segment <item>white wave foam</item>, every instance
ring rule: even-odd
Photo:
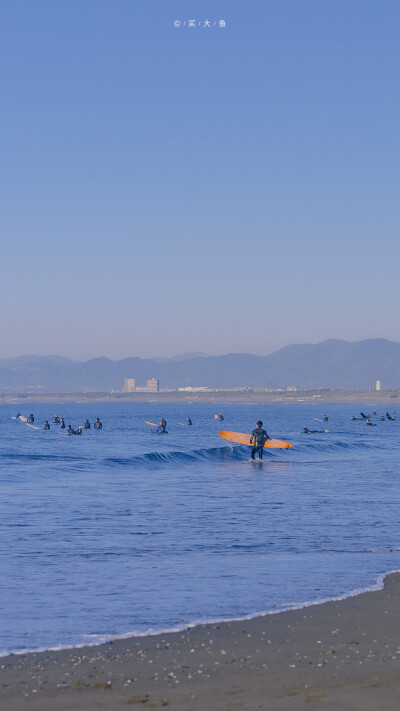
[[[0,657],[15,655],[34,654],[51,651],[59,651],[83,648],[89,646],[97,646],[119,640],[176,633],[201,626],[245,621],[285,612],[343,600],[370,592],[383,590],[385,578],[393,574],[400,573],[399,568],[381,574],[377,577],[376,582],[369,587],[354,589],[340,596],[323,598],[313,601],[283,604],[279,610],[262,611],[248,615],[238,617],[197,620],[172,627],[156,629],[150,628],[144,631],[132,630],[126,633],[114,634],[90,634],[82,635],[87,641],[69,645],[59,645],[51,647],[30,648],[9,651],[0,649]]]

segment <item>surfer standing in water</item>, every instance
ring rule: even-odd
[[[252,433],[250,439],[250,444],[253,444],[251,455],[251,459],[255,460],[255,455],[258,450],[258,454],[260,461],[263,457],[263,450],[265,442],[270,438],[266,431],[262,427],[263,424],[261,420],[256,423],[256,429]]]

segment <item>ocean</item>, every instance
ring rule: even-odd
[[[374,409],[373,394],[369,405],[273,404],[269,405],[195,404],[136,403],[33,405],[19,406],[23,415],[35,414],[35,425],[41,426],[57,412],[74,428],[99,416],[104,429],[68,437],[52,424],[51,431],[35,430],[11,418],[19,412],[16,405],[0,405],[0,518],[1,530],[0,653],[95,644],[114,638],[180,628],[201,622],[254,616],[344,596],[376,587],[385,572],[400,569],[400,539],[399,422],[377,421],[377,428],[349,418]],[[294,443],[291,449],[266,452],[262,467],[249,461],[250,448],[230,444],[218,436],[218,429],[250,432],[259,418],[270,435]],[[168,435],[154,434],[144,420],[157,423],[163,415],[167,420]],[[330,429],[326,434],[302,435],[303,428]],[[223,424],[213,418],[220,410],[225,416]],[[189,414],[194,426],[181,425]],[[325,414],[330,418],[326,423],[315,421]]]

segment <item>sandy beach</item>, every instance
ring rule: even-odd
[[[400,573],[387,575],[383,590],[364,593],[349,598],[244,621],[207,624],[180,632],[115,641],[96,647],[8,656],[0,659],[1,675],[0,711],[29,709],[33,711],[85,709],[168,708],[180,710],[203,709],[215,710],[242,709],[295,710],[303,708],[354,710],[398,709],[400,705]]]

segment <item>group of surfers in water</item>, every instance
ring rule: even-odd
[[[53,423],[51,424],[58,425],[60,429],[66,429],[67,434],[72,435],[82,435],[83,430],[91,429],[91,424],[88,418],[86,420],[83,426],[79,426],[75,431],[71,425],[66,426],[65,422],[63,417],[60,417],[55,413]],[[103,426],[98,416],[93,425],[93,429],[100,430]],[[32,424],[35,420],[33,412],[32,412],[26,420],[27,424]],[[44,430],[50,430],[51,426],[47,418],[44,423]],[[21,414],[19,411],[15,419],[21,419]]]
[[[164,417],[162,417],[156,431],[154,432],[158,433],[163,434],[167,433],[166,427],[167,423]],[[219,421],[223,421],[224,419],[222,413],[217,414],[219,415],[214,415],[214,418]],[[186,419],[186,423],[189,427],[193,425],[191,418],[188,416]],[[182,424],[184,423],[179,423]]]

